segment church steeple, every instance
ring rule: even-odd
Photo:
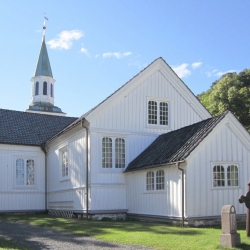
[[[31,103],[29,107],[30,108],[25,111],[29,112],[42,113],[46,114],[55,115],[65,116],[65,112],[64,114],[59,107],[54,106],[54,86],[55,80],[53,77],[45,41],[45,36],[46,24],[45,20],[49,20],[45,17],[43,27],[43,32],[42,43],[34,75],[31,79],[32,85],[32,92]]]

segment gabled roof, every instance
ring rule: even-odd
[[[8,144],[27,145],[40,146],[56,134],[62,130],[77,119],[73,117],[67,117],[47,115],[34,113],[23,112],[10,110],[0,109],[0,143]]]
[[[207,119],[189,126],[184,127],[180,129],[167,133],[161,135],[147,148],[137,157],[129,164],[125,171],[126,172],[134,171],[153,167],[158,165],[165,164],[170,164],[178,161],[185,160],[190,154],[202,141],[216,126],[226,115],[229,112],[227,111],[220,115],[212,118]]]
[[[48,76],[53,78],[52,72],[50,64],[49,59],[45,42],[45,38],[43,38],[43,39],[39,56],[34,76]]]

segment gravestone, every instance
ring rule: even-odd
[[[232,205],[226,205],[222,207],[221,213],[222,233],[220,236],[220,242],[221,246],[228,247],[234,247],[240,244],[240,235],[241,234],[237,233],[237,229],[236,212],[236,211],[234,206]]]

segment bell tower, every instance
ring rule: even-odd
[[[46,46],[45,42],[46,20],[49,20],[44,16],[43,32],[42,43],[34,75],[31,79],[32,85],[32,90],[31,103],[26,111],[26,112],[41,113],[45,114],[54,115],[65,116],[66,114],[62,112],[60,108],[54,106],[54,97],[55,95],[54,90],[54,86],[55,80],[53,77]]]

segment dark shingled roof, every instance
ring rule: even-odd
[[[163,164],[170,164],[178,161],[185,160],[189,155],[199,144],[213,129],[226,115],[229,112],[227,111],[222,114],[218,116],[204,120],[189,126],[184,127],[180,129],[167,133],[161,135],[147,148],[137,157],[129,164],[125,171],[126,172],[134,171],[148,168]]]
[[[33,113],[23,112],[10,110],[0,109],[0,143],[9,144],[27,145],[40,146],[52,137],[58,133],[78,118],[68,117],[49,115]]]

